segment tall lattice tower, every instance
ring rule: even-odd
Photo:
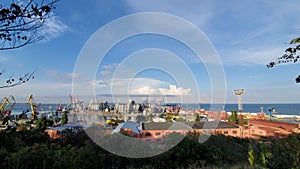
[[[238,99],[238,111],[241,112],[243,111],[242,102],[242,95],[245,94],[245,90],[243,89],[236,89],[238,90],[234,90],[234,94],[237,95]]]

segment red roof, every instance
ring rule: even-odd
[[[287,123],[283,122],[276,122],[272,121],[260,120],[250,120],[249,123],[249,125],[252,124],[267,126],[281,128],[287,130],[295,130],[293,129],[298,128],[298,125],[296,124]]]

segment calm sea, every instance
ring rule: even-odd
[[[269,113],[268,109],[272,108],[276,109],[275,110],[278,114],[295,115],[300,115],[300,104],[243,104],[243,112],[247,112],[254,113],[261,112],[262,108],[265,113]],[[232,110],[237,110],[238,108],[237,104],[214,105],[207,104],[182,104],[181,107],[187,109],[199,109],[199,106],[201,109],[212,110],[224,110],[228,112]],[[16,104],[12,112],[12,114],[18,114],[27,109],[31,110],[29,104]],[[54,111],[58,108],[58,104],[41,104],[39,111]],[[68,105],[64,104],[63,103],[63,107]]]
[[[269,109],[274,109],[278,114],[293,115],[300,115],[300,104],[243,104],[243,112],[255,113],[260,112],[263,110],[263,112],[268,113],[269,113]],[[213,110],[224,110],[227,112],[229,112],[233,110],[238,110],[238,105],[236,104],[215,105],[206,104],[200,104],[200,108],[202,109]],[[182,107],[190,108],[192,109],[199,108],[199,105],[193,104],[183,104]]]

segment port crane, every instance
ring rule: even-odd
[[[14,98],[11,94],[8,98],[6,97],[3,98],[1,102],[0,109],[0,116],[1,118],[6,116],[10,116],[11,112],[13,108],[16,103],[16,102]]]
[[[14,106],[16,103],[14,97],[12,95],[7,98],[8,97],[4,97],[1,102],[0,109],[0,118],[3,119],[2,124],[3,125],[7,125],[9,120],[10,115]]]
[[[37,109],[40,107],[41,103],[39,103],[39,105],[34,104],[34,100],[33,95],[30,95],[28,101],[29,105],[30,103],[31,111],[32,113],[30,114],[32,114],[31,117],[34,121],[35,119],[36,121],[38,113]]]

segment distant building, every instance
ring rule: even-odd
[[[240,137],[241,135],[241,129],[237,126],[224,122],[195,122],[197,123],[189,122],[173,122],[141,123],[129,122],[125,122],[131,125],[124,125],[120,128],[120,132],[126,132],[128,135],[139,138],[143,138],[146,141],[160,141],[165,138],[172,133],[176,133],[181,134],[185,136],[190,132],[202,134],[223,134],[227,136]]]
[[[296,133],[300,133],[300,123],[296,124],[285,123],[279,122],[275,122],[263,120],[249,120],[248,125],[234,124],[222,121],[210,121],[188,122],[159,122],[139,123],[127,120],[126,122],[118,125],[118,127],[113,130],[101,130],[102,134],[105,133],[105,135],[111,133],[123,133],[128,135],[132,137],[141,138],[145,141],[161,141],[173,133],[177,133],[185,136],[189,134],[209,134],[216,135],[221,134],[227,136],[243,138],[251,138],[256,139],[262,137],[280,137],[288,135],[294,132]],[[72,133],[75,133],[83,129],[79,123],[77,124],[67,124],[63,126],[55,127],[45,130],[46,133],[53,139],[62,138],[64,134],[67,130]]]
[[[62,138],[64,134],[68,131],[71,133],[75,134],[82,130],[83,130],[83,128],[81,124],[77,123],[70,123],[62,126],[54,127],[49,128],[44,131],[49,135],[51,139],[58,139]]]
[[[279,137],[288,135],[293,132],[300,133],[300,124],[294,124],[275,122],[266,121],[260,120],[251,120],[247,126],[220,121],[220,122],[215,121],[197,122],[196,123],[190,122],[173,122],[139,123],[131,122],[127,121],[128,125],[123,125],[120,129],[121,132],[125,132],[133,137],[142,138],[146,141],[160,141],[165,138],[172,133],[177,133],[181,134],[185,136],[189,133],[207,134],[211,134],[216,135],[221,134],[227,136],[243,138],[254,138],[254,139],[262,137]]]
[[[113,133],[120,132],[124,132],[128,134],[133,137],[138,137],[142,134],[142,130],[141,125],[140,123],[133,122],[128,120],[124,123],[120,124],[113,132]]]
[[[191,126],[183,122],[160,122],[158,123],[143,123],[142,126],[142,133],[141,137],[144,138],[145,141],[160,141],[169,135],[174,132],[179,134],[186,135],[192,128]]]
[[[224,111],[212,111],[201,109],[199,110],[194,111],[201,116],[202,114],[202,116],[205,115],[208,120],[211,121],[227,121],[228,116],[226,112]]]
[[[119,113],[126,113],[127,112],[127,108],[126,110],[127,106],[128,105],[120,104],[119,103],[118,109]]]
[[[267,137],[279,137],[288,135],[294,132],[296,133],[300,133],[300,123],[296,124],[287,123],[281,122],[277,122],[265,120],[249,120],[248,125],[244,130],[244,135],[250,138]]]

